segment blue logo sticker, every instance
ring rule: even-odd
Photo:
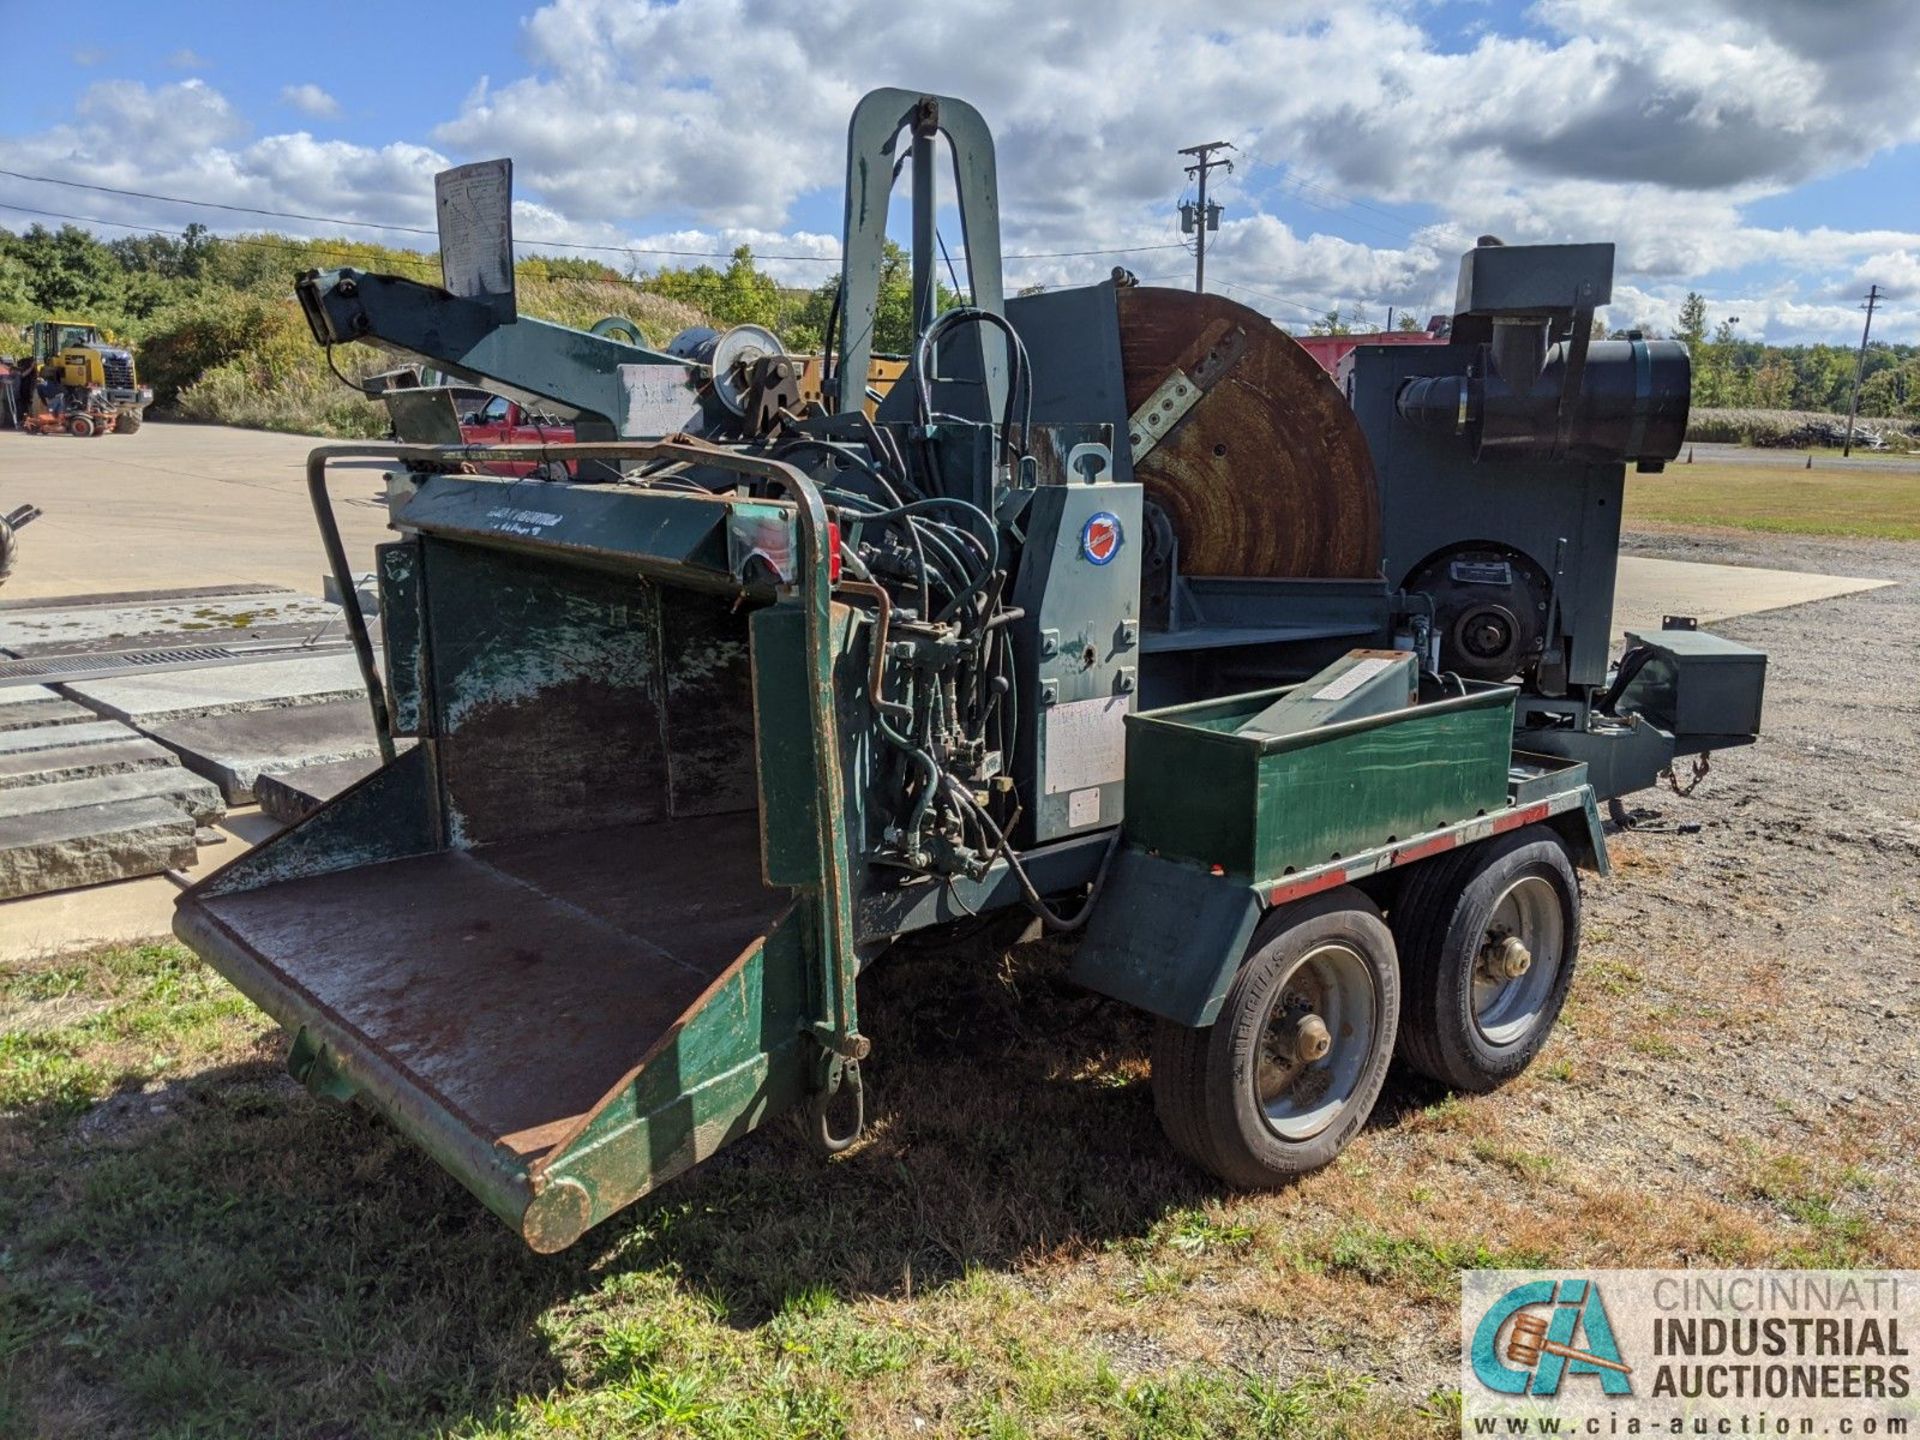
[[[1085,522],[1080,539],[1082,552],[1087,560],[1098,567],[1111,563],[1122,547],[1124,538],[1121,522],[1115,514],[1103,511],[1093,515]]]

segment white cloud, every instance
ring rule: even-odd
[[[187,71],[205,70],[212,67],[212,61],[189,48],[181,48],[169,53],[164,62],[169,68]]]
[[[310,117],[320,119],[336,117],[341,109],[336,99],[319,85],[308,82],[283,87],[280,93],[281,103]]]
[[[1920,136],[1920,116],[1883,102],[1888,85],[1920,44],[1920,6],[1873,0],[1878,29],[1809,23],[1792,0],[1703,0],[1677,28],[1666,0],[1542,0],[1531,36],[1480,34],[1468,50],[1444,54],[1402,5],[1218,4],[1205,19],[1147,0],[1112,0],[1091,24],[1002,0],[956,0],[935,12],[826,0],[789,25],[750,0],[685,0],[671,7],[616,0],[553,0],[523,27],[532,76],[479,89],[434,136],[456,152],[514,154],[525,186],[577,221],[684,212],[708,229],[785,226],[805,197],[838,189],[846,114],[875,80],[964,96],[983,110],[997,137],[1009,252],[1168,242],[1183,143],[1224,135],[1257,164],[1223,187],[1230,213],[1210,275],[1321,307],[1340,300],[1431,307],[1449,293],[1458,250],[1487,230],[1513,241],[1615,238],[1622,277],[1661,284],[1760,263],[1796,266],[1821,285],[1888,243],[1834,231],[1776,231],[1744,224],[1743,206]],[[1344,212],[1370,244],[1307,237],[1256,211],[1281,167],[1298,198]],[[1101,273],[1105,261],[1014,263],[1015,283],[1058,283]],[[1120,258],[1142,274],[1185,268],[1178,250]],[[1439,210],[1440,223],[1420,230],[1390,209],[1420,203]],[[1380,209],[1348,209],[1344,195],[1368,196]]]
[[[221,93],[197,78],[151,88],[134,81],[103,81],[89,87],[77,101],[73,120],[43,132],[9,140],[9,168],[39,175],[231,205],[432,227],[432,175],[450,162],[435,150],[403,141],[372,147],[316,139],[303,131],[248,140],[249,128]],[[83,212],[107,221],[178,229],[192,219],[228,230],[273,228],[301,233],[340,233],[340,227],[218,213],[96,192],[87,196]],[[74,210],[78,203],[73,193],[15,183],[6,198],[52,210]],[[369,238],[404,241],[404,235],[358,230]],[[127,145],[129,134],[143,137],[138,147]]]
[[[1768,325],[1816,325],[1868,278],[1908,293],[1920,229],[1761,226],[1745,218],[1754,202],[1920,139],[1920,111],[1885,102],[1906,87],[1920,43],[1920,7],[1909,0],[1856,0],[1845,25],[1803,0],[1695,0],[1678,25],[1671,0],[1536,0],[1519,35],[1482,28],[1446,49],[1421,27],[1429,9],[1399,0],[1217,0],[1203,16],[1153,0],[1038,7],[1015,0],[954,0],[935,8],[830,0],[791,13],[757,0],[551,0],[522,24],[525,77],[477,83],[423,145],[355,146],[296,133],[249,140],[224,99],[197,80],[151,90],[124,81],[93,87],[74,122],[15,142],[46,173],[286,209],[431,224],[429,175],[443,158],[515,157],[521,236],[628,245],[644,267],[648,249],[725,250],[746,240],[760,253],[832,253],[832,237],[796,233],[838,211],[848,113],[876,83],[962,96],[981,109],[996,137],[1008,255],[1175,243],[1182,144],[1225,137],[1241,147],[1237,174],[1216,177],[1227,212],[1208,274],[1284,320],[1333,305],[1443,309],[1461,249],[1485,231],[1514,242],[1613,239],[1619,247],[1616,308],[1650,324],[1710,275]],[[1011,284],[1085,282],[1120,261],[1147,278],[1190,271],[1180,248],[1008,262]],[[1351,241],[1264,212],[1284,202],[1289,214],[1331,211]],[[283,101],[318,118],[332,101],[313,84],[288,86]],[[128,156],[124,133],[154,137],[158,170]],[[825,267],[786,261],[791,279],[815,278]]]

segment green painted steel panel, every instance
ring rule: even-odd
[[[818,922],[804,900],[724,974],[607,1098],[582,1129],[545,1163],[535,1185],[539,1192],[523,1218],[512,1217],[536,1249],[561,1249],[580,1233],[709,1156],[801,1098],[808,1088],[808,1067],[816,1051],[803,1034],[807,1013],[808,934]]]
[[[1467,695],[1289,735],[1265,737],[1230,733],[1286,691],[1259,692],[1128,717],[1126,837],[1140,848],[1247,878],[1276,878],[1293,870],[1497,809],[1506,804],[1515,691],[1505,686],[1470,686]]]
[[[753,700],[756,730],[763,875],[768,884],[809,887],[820,884],[821,866],[811,735],[808,714],[811,674],[805,642],[806,614],[798,605],[777,605],[757,612],[751,620]]]
[[[1187,1026],[1211,1024],[1237,971],[1261,911],[1253,889],[1211,874],[1197,866],[1151,855],[1127,847],[1115,856],[1097,907],[1068,974],[1081,985]]]

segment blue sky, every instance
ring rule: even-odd
[[[554,0],[554,4],[332,5],[322,12],[213,0],[190,7],[96,3],[85,27],[48,23],[47,12],[7,0],[0,7],[13,83],[0,103],[5,168],[60,179],[374,222],[426,222],[433,169],[502,152],[516,156],[520,235],[633,247],[613,263],[651,265],[648,249],[730,249],[821,257],[775,267],[793,281],[823,278],[837,249],[844,119],[858,93],[878,83],[941,90],[976,102],[999,138],[1006,249],[1015,256],[1088,248],[1116,254],[1012,261],[1012,282],[1061,284],[1100,278],[1114,262],[1171,282],[1190,268],[1172,217],[1186,185],[1175,150],[1200,139],[1232,138],[1240,164],[1217,190],[1228,211],[1208,271],[1223,289],[1293,325],[1334,304],[1381,321],[1388,305],[1424,312],[1445,303],[1458,250],[1488,229],[1510,240],[1613,239],[1621,246],[1612,319],[1662,326],[1691,288],[1748,332],[1781,341],[1856,338],[1858,297],[1872,281],[1891,296],[1877,333],[1920,341],[1920,110],[1905,98],[1920,67],[1920,8],[1905,0],[1851,0],[1847,23],[1807,0],[1359,0],[1217,0],[1204,30],[1149,0],[1060,3],[952,0],[936,9],[825,0],[803,10],[764,0]],[[0,202],[135,225],[326,230],[0,177]],[[0,225],[31,224],[35,216],[0,209]]]

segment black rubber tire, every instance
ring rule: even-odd
[[[1156,1112],[1171,1143],[1182,1155],[1236,1188],[1273,1189],[1331,1163],[1365,1124],[1376,1103],[1390,1063],[1399,1011],[1399,972],[1390,931],[1371,902],[1356,889],[1345,887],[1283,907],[1266,917],[1249,943],[1248,953],[1213,1025],[1196,1029],[1163,1018],[1157,1025],[1151,1059]],[[1276,988],[1296,958],[1326,940],[1341,940],[1360,956],[1373,983],[1375,1043],[1343,1109],[1317,1134],[1299,1141],[1284,1139],[1269,1126],[1254,1092],[1253,1074]]]
[[[1571,984],[1579,947],[1580,895],[1576,873],[1565,843],[1552,828],[1536,824],[1469,846],[1421,865],[1405,885],[1390,917],[1402,968],[1403,1011],[1398,1044],[1399,1057],[1413,1069],[1456,1090],[1474,1093],[1491,1091],[1524,1071],[1550,1035]],[[1520,1038],[1501,1046],[1491,1045],[1475,1023],[1472,1011],[1472,973],[1496,903],[1509,886],[1526,875],[1538,875],[1552,885],[1560,898],[1565,944],[1558,971],[1531,1026]]]
[[[67,428],[70,434],[77,438],[90,438],[98,434],[98,426],[90,415],[77,414],[70,417],[67,422]]]
[[[128,410],[120,413],[114,433],[123,434],[129,434],[137,432],[143,423],[143,416],[138,410]]]

